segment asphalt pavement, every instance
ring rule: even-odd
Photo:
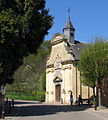
[[[53,103],[51,104],[38,102],[32,101],[26,101],[18,100],[20,101],[15,101],[15,108],[11,111],[13,112],[4,118],[7,120],[38,120],[108,120],[108,109],[98,109],[97,111],[90,105],[83,105],[80,107],[76,105],[71,106],[67,104]]]

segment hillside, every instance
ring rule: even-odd
[[[15,73],[13,77],[14,77],[15,81],[12,85],[8,85],[7,88],[7,93],[11,91],[12,92],[30,92],[45,91],[45,68],[47,56],[48,56],[50,51],[51,47],[50,41],[44,41],[40,46],[37,52],[38,53],[36,53],[32,55],[27,56],[29,57],[24,58],[23,63],[24,64],[20,67],[19,68]]]

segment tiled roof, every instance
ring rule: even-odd
[[[81,59],[80,58],[80,54],[84,49],[85,48],[89,45],[88,44],[83,42],[75,41],[75,45],[74,43],[71,47],[73,50],[74,59],[77,60]]]

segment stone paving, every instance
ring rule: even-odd
[[[108,109],[98,109],[96,112],[93,107],[86,105],[84,105],[80,107],[76,106],[78,105],[71,106],[66,104],[52,103],[53,104],[42,103],[31,101],[16,101],[16,103],[15,107],[12,112],[11,114],[6,117],[5,118],[5,119],[10,120],[10,119],[13,120],[36,120],[34,119],[41,120],[67,120],[65,119],[69,120],[73,119],[74,120],[92,120],[90,119],[95,120],[108,120]],[[77,119],[76,117],[77,115]],[[84,118],[86,119],[83,119]]]

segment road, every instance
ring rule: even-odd
[[[13,115],[11,119],[13,118],[13,120],[108,120],[108,111],[96,111],[92,108],[88,108],[91,106],[85,105],[80,107],[76,106],[63,105],[59,104],[51,104],[41,103],[33,102],[21,101],[17,101],[16,104],[18,110],[17,111],[17,115],[15,116]]]

